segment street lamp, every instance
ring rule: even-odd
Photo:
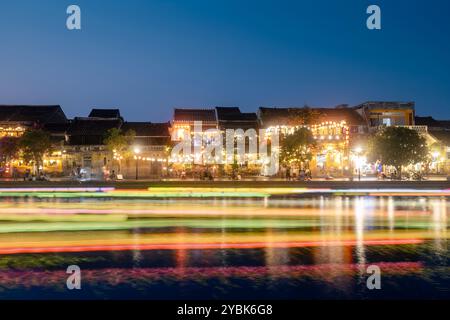
[[[355,151],[357,155],[357,160],[358,176],[358,180],[361,181],[361,157],[362,149],[361,147],[357,147],[355,150]]]
[[[135,160],[135,164],[136,172],[135,179],[138,180],[138,156],[141,150],[140,149],[140,148],[136,146],[137,147],[134,147]]]
[[[440,154],[440,152],[439,151],[435,151],[432,153],[433,159],[436,163],[436,174],[439,174],[439,164],[440,158],[439,160]]]

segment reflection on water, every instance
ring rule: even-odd
[[[286,298],[366,299],[375,298],[450,298],[448,261],[447,210],[450,203],[445,197],[376,197],[319,196],[299,199],[266,199],[154,200],[86,199],[78,198],[62,200],[55,199],[3,198],[0,207],[0,299],[17,298],[34,299],[51,298],[91,298],[194,299],[227,298],[231,299]],[[70,291],[66,289],[66,267],[73,264],[79,265],[82,271],[82,290]],[[366,283],[368,276],[367,267],[374,264],[381,268],[381,290],[367,290]]]

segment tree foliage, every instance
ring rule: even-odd
[[[14,158],[18,155],[19,149],[19,139],[16,137],[4,137],[0,139],[0,161],[8,161]]]
[[[441,142],[435,142],[429,146],[429,147],[430,152],[437,152],[441,153],[445,148],[445,145]]]
[[[43,160],[43,156],[47,153],[51,151],[52,146],[49,133],[45,131],[41,130],[29,130],[22,135],[19,140],[19,146],[23,159],[28,162],[32,162],[37,168],[42,164]]]
[[[132,151],[131,150],[135,136],[134,130],[129,130],[124,132],[120,129],[116,128],[112,128],[107,131],[104,141],[104,143],[111,152],[115,152],[121,156],[125,158],[130,156]]]
[[[304,127],[300,127],[291,134],[281,137],[281,146],[280,161],[285,164],[289,165],[294,164],[300,166],[306,163],[312,159],[312,152],[315,146],[316,146],[316,142],[311,132],[308,128]]]
[[[369,154],[372,160],[381,160],[383,164],[394,166],[401,172],[401,167],[426,161],[428,156],[428,149],[425,138],[416,131],[403,127],[387,127],[374,135],[369,141]]]

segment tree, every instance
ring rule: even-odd
[[[129,130],[124,132],[120,129],[116,128],[112,128],[107,131],[105,136],[104,143],[107,147],[109,151],[113,153],[116,157],[118,161],[119,167],[119,173],[121,168],[121,158],[127,158],[131,156],[132,152],[131,148],[134,141],[136,135],[134,130]]]
[[[443,143],[439,142],[435,142],[429,146],[429,151],[432,153],[437,153],[441,154],[445,149],[445,145]]]
[[[19,151],[18,138],[14,137],[4,137],[0,139],[0,161],[3,162],[9,162],[9,161],[17,156]]]
[[[312,159],[312,149],[316,146],[316,142],[311,132],[308,128],[304,127],[300,127],[291,134],[286,135],[281,137],[281,149],[280,158],[281,162],[287,165],[294,164],[301,167],[307,163]]]
[[[29,130],[22,135],[19,140],[19,147],[21,151],[23,159],[27,162],[32,162],[35,169],[35,171],[39,172],[39,169],[43,162],[43,156],[47,153],[51,151],[52,146],[49,133],[42,130]]]
[[[387,127],[376,133],[369,141],[369,156],[374,160],[381,160],[382,164],[394,166],[396,168],[400,178],[401,178],[401,167],[426,161],[428,156],[428,149],[425,138],[416,131],[403,127]]]

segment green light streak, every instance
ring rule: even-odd
[[[135,219],[124,221],[112,221],[108,218],[103,221],[91,222],[88,221],[84,222],[38,222],[16,223],[4,223],[0,224],[0,233],[44,232],[59,231],[91,231],[114,230],[126,230],[138,228],[166,228],[170,227],[205,228],[245,229],[283,228],[284,229],[322,227],[331,227],[335,224],[331,221],[330,222],[315,220],[297,220],[291,219],[287,220],[267,219],[229,219],[225,220],[219,219],[167,219],[157,219],[141,220]],[[399,222],[395,223],[395,228],[404,229],[428,229],[433,225],[425,222],[410,222]],[[388,228],[387,223],[379,223],[378,227],[384,229]]]
[[[79,222],[63,223],[59,222],[45,223],[36,222],[23,224],[24,223],[14,223],[0,224],[0,233],[38,232],[63,231],[123,230],[138,228],[158,228],[177,227],[200,228],[240,228],[244,229],[261,228],[288,228],[311,227],[321,225],[318,221],[304,220],[274,220],[258,219],[254,220],[246,219],[228,219],[226,220],[212,219],[153,219],[151,220],[132,220],[121,222],[110,221],[94,222]]]
[[[46,198],[145,198],[210,198],[215,197],[238,198],[262,198],[270,196],[270,193],[260,192],[147,192],[126,192],[116,193],[74,192],[67,193],[61,192],[0,192],[0,197],[23,197]]]

